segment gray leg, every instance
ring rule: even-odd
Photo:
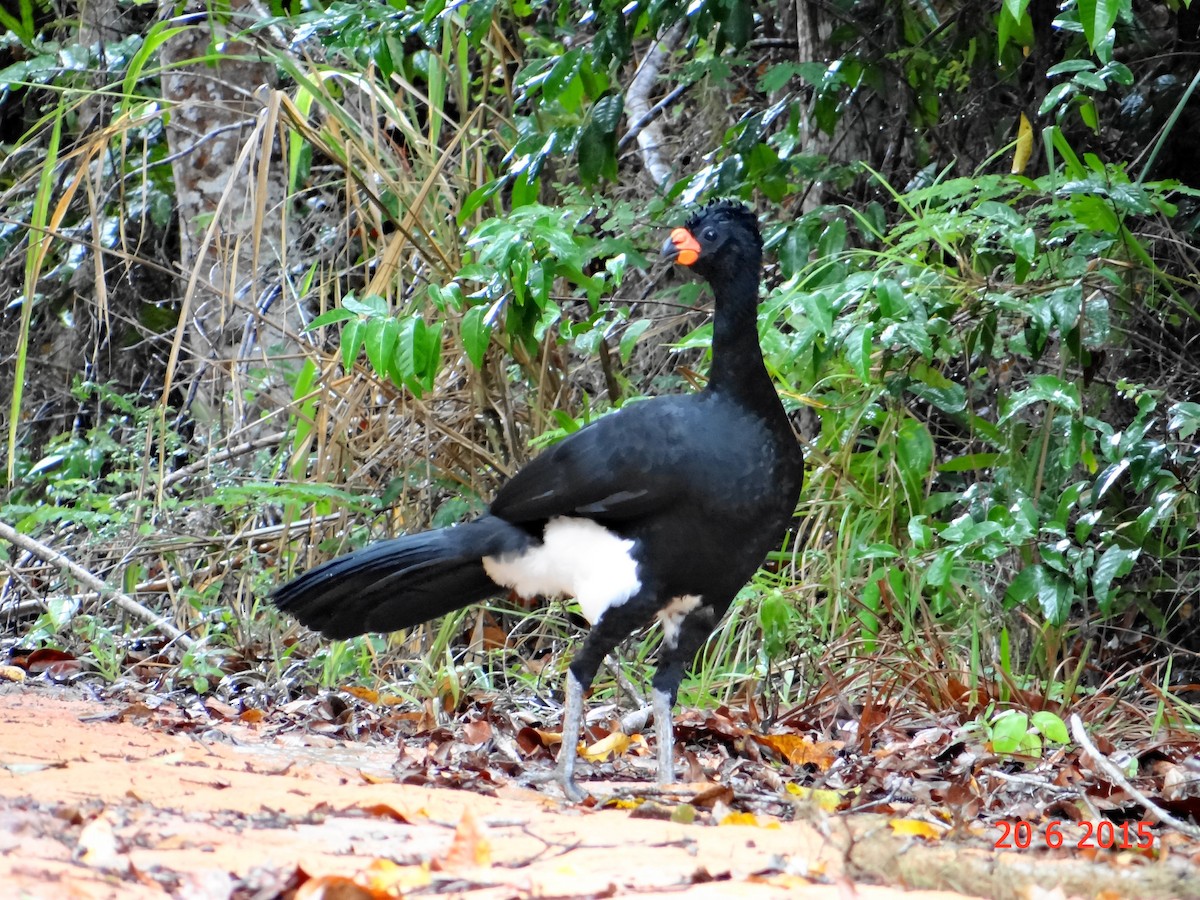
[[[654,688],[652,696],[657,748],[657,780],[659,785],[668,785],[674,781],[673,736],[673,698],[666,691]]]
[[[562,729],[562,736],[556,773],[556,777],[568,799],[574,802],[582,801],[587,795],[574,781],[574,773],[578,743],[582,728],[584,688],[572,670],[568,669],[566,681],[564,717]]]
[[[673,750],[673,720],[672,711],[685,667],[690,665],[696,653],[712,632],[718,619],[728,607],[728,601],[721,603],[706,602],[690,611],[670,629],[665,629],[665,636],[653,682],[653,706],[656,723],[658,782],[661,786],[675,781]]]

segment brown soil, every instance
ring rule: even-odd
[[[1114,855],[1089,862],[1041,850],[999,857],[977,836],[961,843],[897,837],[882,816],[832,816],[799,810],[800,821],[751,820],[748,824],[713,825],[643,817],[647,810],[678,811],[681,798],[660,796],[640,808],[580,808],[520,787],[500,787],[493,798],[460,790],[418,787],[387,782],[398,748],[238,724],[207,724],[198,708],[195,727],[179,728],[179,715],[164,717],[143,706],[82,699],[66,689],[28,684],[0,687],[0,896],[108,898],[265,898],[287,896],[299,886],[305,897],[451,896],[480,900],[529,897],[882,898],[900,896],[898,889],[863,882],[964,887],[980,896],[1185,896],[1192,876],[1185,861]],[[912,891],[904,897],[963,897],[960,893]]]

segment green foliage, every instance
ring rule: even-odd
[[[120,549],[96,565],[130,588],[156,570],[191,573],[210,558],[178,546],[201,540],[180,522],[185,515],[222,537],[211,557],[229,561],[227,536],[342,512],[356,522],[314,534],[311,555],[286,529],[211,578],[183,579],[158,598],[208,641],[177,668],[178,685],[214,691],[232,665],[229,651],[269,641],[288,663],[316,642],[277,646],[284,627],[256,604],[277,574],[371,538],[370,513],[392,510],[388,527],[450,524],[480,509],[499,469],[603,414],[609,403],[572,378],[591,361],[630,393],[679,389],[676,358],[657,348],[676,339],[641,303],[670,302],[647,259],[668,208],[727,194],[756,202],[762,212],[774,282],[763,306],[762,342],[787,403],[812,409],[802,549],[772,554],[781,574],[760,575],[739,600],[746,624],[714,636],[688,698],[748,677],[800,678],[779,663],[810,645],[849,637],[859,653],[925,649],[931,629],[970,630],[973,670],[1020,682],[1031,668],[1055,682],[1057,655],[1075,628],[1140,611],[1156,625],[1194,589],[1198,406],[1171,374],[1145,370],[1113,375],[1112,360],[1134,354],[1138,315],[1185,334],[1197,324],[1186,273],[1169,249],[1186,236],[1185,216],[1195,192],[1174,183],[1142,183],[1158,148],[1147,154],[1108,137],[1116,97],[1144,84],[1140,11],[1122,0],[1066,3],[1036,29],[1028,0],[1007,0],[981,13],[968,5],[901,4],[880,33],[875,17],[856,19],[859,7],[842,5],[821,63],[782,61],[750,40],[776,8],[724,0],[534,4],[521,1],[331,3],[326,9],[272,1],[273,19],[245,24],[278,66],[289,214],[311,225],[321,250],[283,278],[303,309],[326,309],[255,383],[284,383],[293,401],[280,449],[204,467],[214,449],[167,425],[157,392],[132,393],[81,382],[75,398],[94,414],[23,444],[40,331],[76,315],[129,328],[119,347],[182,335],[175,286],[114,314],[99,294],[84,311],[80,283],[173,271],[173,188],[161,104],[162,50],[185,27],[174,19],[103,46],[85,47],[34,0],[11,4],[0,24],[26,50],[0,77],[6,102],[20,95],[18,143],[5,149],[1,248],[18,285],[3,298],[14,314],[7,491],[0,514],[25,532],[84,535]],[[683,36],[655,96],[672,96],[661,121],[678,141],[679,181],[646,200],[623,106],[634,58],[681,22]],[[399,437],[388,458],[355,443],[389,383],[438,410],[439,389],[506,412],[502,424],[470,422],[443,458]],[[462,616],[434,628],[424,663],[396,665],[414,685],[453,691],[505,677],[490,660],[464,660]],[[123,637],[59,598],[33,632],[40,639],[95,640],[97,670],[118,677]],[[362,679],[389,652],[376,638],[324,647],[305,676],[324,686]],[[1041,119],[1040,177],[999,175],[1017,106]],[[829,160],[884,135],[887,149],[871,157],[901,190],[863,167]],[[1159,148],[1186,113],[1190,91],[1160,95]],[[1017,753],[1053,728],[996,718]],[[81,112],[114,109],[112,119],[80,132]],[[814,185],[844,204],[808,210]],[[171,473],[199,463],[205,475],[174,484]],[[704,327],[671,348],[705,349]],[[333,373],[324,352],[332,341],[346,377]],[[1155,228],[1168,219],[1182,235],[1158,241]],[[151,366],[138,377],[157,387],[163,369]]]
[[[1066,726],[1062,719],[1054,713],[1043,710],[1030,715],[1014,710],[1002,710],[981,723],[996,754],[1003,756],[1017,755],[1038,758],[1042,757],[1044,743],[1067,744],[1071,741]]]
[[[459,345],[473,366],[481,367],[495,332],[506,342],[519,342],[531,356],[551,333],[568,338],[578,348],[592,355],[616,322],[624,323],[628,316],[621,310],[603,310],[600,301],[620,284],[627,254],[638,254],[635,245],[623,238],[597,238],[583,220],[600,217],[594,210],[568,205],[557,209],[533,204],[516,209],[507,217],[486,219],[465,241],[471,256],[446,286],[429,286],[424,305],[391,312],[384,297],[345,298],[341,307],[318,316],[307,326],[309,331],[340,323],[341,361],[349,371],[362,353],[376,376],[412,391],[417,397],[432,389],[443,362],[443,326],[457,314]],[[622,330],[617,352],[626,363],[649,321],[640,319]],[[574,318],[564,314],[564,302],[583,307]]]
[[[1166,198],[1176,185],[1136,185],[1121,171],[1088,156],[1070,181],[1054,175],[1037,180],[1000,176],[949,180],[896,198],[909,217],[883,235],[861,215],[847,219],[830,210],[804,218],[774,237],[788,279],[766,300],[767,346],[772,367],[817,411],[822,427],[815,443],[819,465],[809,483],[810,503],[838,526],[844,555],[836,560],[812,557],[811,568],[833,593],[851,588],[863,639],[871,647],[885,606],[911,624],[924,610],[950,622],[999,595],[1007,606],[1023,606],[1051,625],[1064,626],[1073,610],[1093,604],[1103,616],[1117,615],[1140,598],[1136,583],[1122,586],[1147,553],[1159,562],[1192,550],[1196,505],[1193,491],[1178,475],[1197,463],[1191,444],[1163,438],[1196,427],[1191,408],[1162,409],[1156,392],[1138,384],[1090,384],[1087,374],[1117,337],[1111,325],[1134,286],[1121,259],[1149,257],[1126,224],[1131,217],[1172,209]],[[845,249],[850,228],[858,229],[861,248]],[[1123,406],[1133,410],[1117,425],[1112,412]],[[800,266],[810,247],[815,259]]]

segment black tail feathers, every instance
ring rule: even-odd
[[[485,516],[470,523],[378,542],[320,565],[275,590],[270,598],[277,607],[328,638],[343,639],[368,632],[386,632],[409,627],[495,595],[501,590],[484,571],[482,557],[518,552],[533,543],[528,533],[495,517]]]

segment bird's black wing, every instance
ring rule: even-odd
[[[670,505],[686,491],[696,463],[697,431],[705,429],[704,394],[660,398],[634,403],[583,428],[529,462],[501,488],[490,508],[492,514],[514,523],[543,521],[558,516],[582,516],[602,521],[619,521],[652,514]]]

